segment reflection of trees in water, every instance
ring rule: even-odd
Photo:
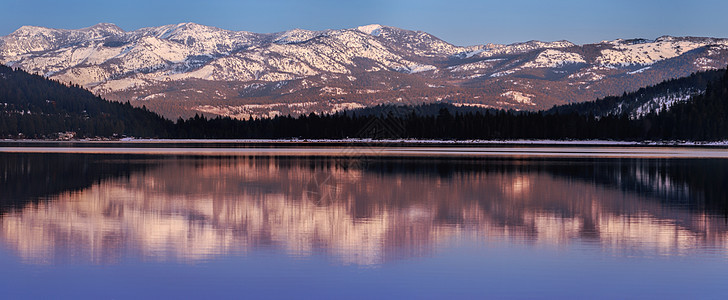
[[[563,176],[567,178],[576,178],[604,186],[617,188],[629,193],[633,193],[647,196],[665,205],[672,206],[680,206],[687,209],[728,216],[728,194],[724,192],[724,186],[728,180],[728,161],[721,159],[580,159],[571,161],[553,162],[546,162],[540,166],[546,171],[558,176]]]
[[[132,173],[142,171],[150,167],[150,161],[139,161],[130,156],[116,155],[112,157],[108,156],[79,154],[42,154],[0,153],[0,213],[9,208],[18,208],[29,202],[56,195],[63,192],[80,190],[106,179],[128,176]]]
[[[489,173],[540,172],[588,182],[606,187],[618,188],[626,192],[652,197],[665,205],[682,206],[686,208],[728,215],[728,193],[725,193],[723,187],[728,180],[728,160],[720,159],[640,159],[634,158],[614,159],[592,158],[487,158],[485,159],[434,159],[422,164],[420,159],[380,160],[369,160],[366,171],[384,174],[411,173],[424,173],[447,178],[466,172]]]
[[[15,165],[7,159],[6,163],[37,183],[44,183],[44,177],[32,173],[67,167],[88,170],[95,165],[100,169],[85,174],[81,180],[59,176],[59,183],[69,182],[70,190],[49,195],[50,199],[5,215],[2,221],[3,239],[30,260],[46,259],[64,251],[83,253],[97,263],[114,261],[123,253],[134,253],[146,257],[194,260],[226,253],[273,246],[282,248],[292,255],[306,255],[312,252],[325,252],[345,263],[369,264],[428,254],[445,241],[467,236],[514,238],[531,243],[561,244],[581,240],[597,240],[603,247],[617,251],[628,249],[673,253],[704,245],[725,245],[726,225],[691,206],[674,206],[658,200],[661,192],[639,190],[655,173],[673,181],[661,187],[669,193],[674,181],[669,175],[670,162],[636,160],[602,161],[530,160],[498,159],[476,160],[450,159],[373,159],[357,164],[322,158],[280,158],[258,157],[204,158],[167,157],[148,161],[130,157],[111,161],[85,156],[60,156],[67,162],[43,161],[44,167],[20,167],[34,164],[33,159],[22,159]],[[37,197],[28,191],[26,197]]]

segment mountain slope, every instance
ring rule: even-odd
[[[704,93],[709,83],[716,81],[724,75],[725,69],[720,69],[694,73],[689,76],[665,81],[655,85],[646,87],[630,93],[625,93],[621,96],[612,96],[597,100],[552,107],[546,113],[552,114],[556,113],[563,114],[576,113],[582,115],[590,115],[601,117],[612,115],[617,116],[625,114],[634,119],[653,113],[660,113],[679,103],[687,102],[696,96]]]
[[[74,131],[78,137],[86,137],[124,135],[143,137],[168,137],[173,124],[145,108],[134,108],[128,103],[108,102],[77,86],[67,86],[37,75],[31,75],[24,71],[0,65],[0,138],[57,138],[59,133]]]
[[[119,137],[125,135],[141,137],[200,138],[344,138],[353,137],[378,138],[471,139],[587,139],[648,140],[674,140],[678,139],[699,141],[728,139],[728,75],[725,70],[698,73],[686,78],[672,80],[620,97],[613,97],[589,103],[554,108],[548,112],[518,112],[488,109],[477,106],[466,106],[440,102],[415,106],[383,105],[337,114],[311,114],[294,118],[290,116],[258,119],[238,120],[227,117],[206,118],[199,116],[185,120],[179,119],[175,124],[143,108],[133,108],[129,103],[108,102],[77,86],[69,86],[16,69],[0,66],[0,101],[0,133],[1,138],[55,138],[59,132],[72,131],[78,133],[77,137]],[[642,107],[657,97],[673,91],[685,91],[700,90],[704,86],[704,91],[661,111],[654,111],[629,118],[627,108]],[[623,109],[621,115],[614,108]]]
[[[504,109],[535,110],[614,95],[696,72],[723,67],[728,63],[728,39],[665,36],[652,40],[639,39],[606,41],[594,44],[576,45],[567,41],[546,42],[532,41],[507,45],[487,44],[462,47],[450,44],[427,33],[373,24],[349,29],[314,31],[299,29],[265,34],[227,30],[191,23],[185,23],[146,28],[127,32],[112,24],[101,23],[88,28],[69,30],[25,26],[0,39],[0,62],[61,81],[79,84],[107,98],[149,108],[172,118],[200,113],[240,117],[329,112],[380,104],[436,102]]]
[[[644,119],[649,126],[649,133],[661,139],[669,138],[674,139],[697,140],[728,140],[728,70],[723,70],[722,75],[719,79],[709,82],[704,93],[694,96],[688,101],[677,103],[664,113],[647,115]]]

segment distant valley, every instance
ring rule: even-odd
[[[440,102],[457,106],[517,110],[542,110],[557,105],[588,101],[637,89],[696,72],[725,67],[728,63],[728,40],[717,38],[663,36],[653,40],[639,39],[617,40],[581,45],[565,41],[548,42],[532,41],[508,45],[488,44],[463,47],[450,44],[428,33],[378,25],[369,25],[350,29],[315,31],[298,29],[266,34],[227,30],[191,23],[185,23],[125,31],[112,24],[101,23],[91,27],[73,30],[25,26],[0,39],[0,63],[63,82],[78,84],[105,98],[145,107],[168,118],[189,117],[200,114],[243,118],[319,112],[328,113],[383,104],[416,104]],[[684,90],[650,106],[653,110],[701,92],[697,90]]]

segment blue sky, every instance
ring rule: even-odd
[[[0,35],[6,35],[24,25],[31,25],[58,28],[82,28],[101,22],[115,23],[126,30],[183,22],[193,22],[227,29],[260,32],[275,32],[295,28],[316,30],[348,28],[374,23],[428,32],[456,45],[466,45],[488,43],[508,43],[531,40],[549,41],[566,39],[580,44],[618,38],[655,38],[663,35],[728,37],[728,0],[712,0],[679,1],[675,0],[625,0],[603,1],[573,0],[511,0],[489,1],[457,0],[440,1],[424,0],[378,0],[364,1],[300,0],[229,1],[219,0],[118,0],[114,1],[62,0],[2,0],[0,7]]]

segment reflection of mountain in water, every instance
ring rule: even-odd
[[[78,159],[87,160],[88,156],[61,156],[44,168],[32,165],[35,160],[19,155],[15,159],[32,168],[21,168],[4,159],[3,187],[15,184],[18,172],[31,180],[32,185],[48,182],[41,175],[57,176],[59,186],[68,183],[68,190],[48,189],[43,201],[36,200],[3,215],[0,240],[30,262],[52,262],[69,259],[91,260],[96,263],[112,263],[127,256],[138,256],[154,259],[200,260],[220,255],[272,248],[283,249],[293,256],[325,253],[342,263],[375,264],[397,259],[424,255],[462,239],[515,239],[529,243],[555,246],[580,242],[594,243],[606,251],[655,254],[678,254],[708,247],[728,248],[728,225],[705,208],[705,196],[715,193],[691,185],[690,177],[709,178],[716,176],[695,174],[702,162],[676,161],[638,160],[575,162],[552,160],[371,160],[352,168],[342,167],[341,161],[321,158],[168,158],[152,160],[95,160],[96,172],[86,173],[87,179],[72,178],[64,168],[78,168]],[[660,201],[664,195],[679,195],[680,203]],[[649,181],[655,173],[666,184],[652,185]],[[16,192],[6,195],[36,197],[41,195]],[[652,186],[654,190],[644,191],[642,186]]]

